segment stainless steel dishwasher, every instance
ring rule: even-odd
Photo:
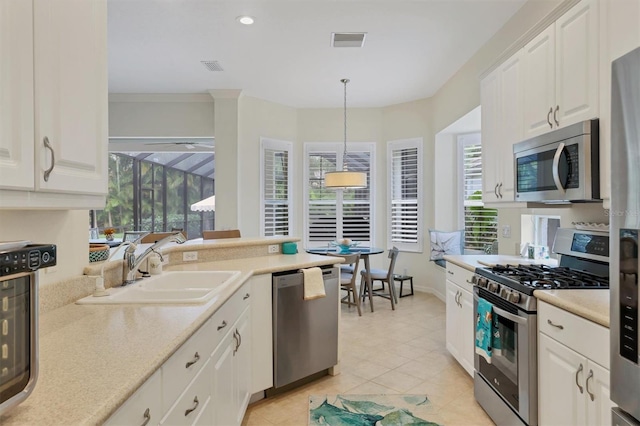
[[[338,268],[331,266],[322,268],[326,297],[305,301],[303,297],[304,286],[302,273],[296,270],[273,274],[273,323],[274,373],[274,388],[278,388],[324,370],[337,364],[339,296],[339,277]]]

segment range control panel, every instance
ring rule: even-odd
[[[56,265],[56,245],[48,244],[31,244],[18,249],[9,250],[0,252],[0,276],[4,276],[27,272],[31,272],[39,269]]]

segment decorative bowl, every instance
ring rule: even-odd
[[[339,248],[338,253],[341,254],[346,254],[351,253],[351,249],[359,245],[361,243],[359,242],[352,242],[348,244],[344,244],[336,242],[332,242],[332,246],[333,245]]]
[[[89,262],[97,262],[107,260],[109,256],[110,247],[106,244],[90,244],[89,251]]]

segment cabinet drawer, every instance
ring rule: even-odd
[[[161,372],[158,370],[104,423],[108,426],[125,425],[138,425],[143,424],[148,420],[148,424],[158,424],[163,414],[161,404]]]
[[[461,287],[471,292],[472,287],[471,279],[475,273],[452,263],[447,261],[447,266],[446,271],[447,275],[447,279],[451,281]]]
[[[213,374],[211,359],[206,359],[206,363],[200,370],[194,379],[166,415],[161,424],[174,425],[212,424],[212,414],[210,402],[211,394],[211,386]]]
[[[607,368],[609,367],[610,358],[609,349],[609,329],[600,325],[542,301],[539,301],[538,314],[538,322],[539,332],[543,333],[578,352],[584,356]]]

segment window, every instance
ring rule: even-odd
[[[558,257],[552,253],[552,249],[557,231],[560,226],[560,216],[538,215],[521,215],[521,244],[527,244],[537,246],[546,246],[552,258]]]
[[[482,149],[480,133],[475,133],[458,136],[461,169],[462,173],[461,186],[463,227],[465,231],[465,249],[486,251],[497,239],[497,210],[484,208],[482,200]]]
[[[404,251],[421,252],[423,248],[423,227],[422,188],[423,182],[422,169],[422,148],[423,142],[421,138],[388,142],[387,149],[389,162],[388,169],[389,203],[388,246],[395,246]]]
[[[324,187],[324,173],[341,168],[344,145],[340,143],[305,143],[305,149],[305,217],[307,218],[304,231],[305,246],[310,248],[324,246],[337,239],[347,238],[365,244],[373,244],[372,216],[373,193],[371,175],[374,162],[374,144],[368,143],[356,143],[348,144],[348,152],[345,160],[348,170],[367,173],[367,188],[340,190],[328,189]]]
[[[119,234],[125,231],[138,231],[161,232],[176,229],[184,230],[190,239],[200,237],[203,229],[214,229],[214,212],[191,212],[190,205],[214,194],[214,154],[203,152],[193,153],[171,152],[144,153],[136,152],[110,152],[109,157],[109,186],[105,209],[96,211],[91,214],[92,226],[101,228],[114,227]]]
[[[261,236],[284,236],[291,235],[292,225],[291,197],[292,193],[291,184],[290,164],[292,151],[292,143],[267,139],[261,139],[261,216]]]

